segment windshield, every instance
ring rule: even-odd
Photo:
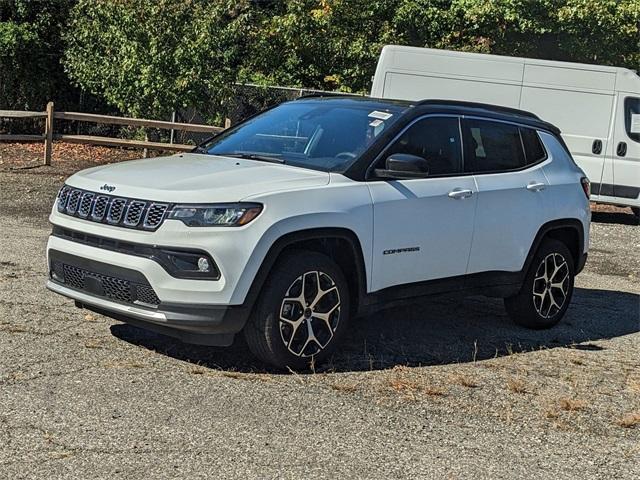
[[[282,163],[323,171],[343,171],[385,130],[394,123],[407,106],[386,102],[345,98],[341,99],[312,99],[289,102],[267,111],[220,135],[201,147],[206,153]]]

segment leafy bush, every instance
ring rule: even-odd
[[[124,112],[135,116],[165,118],[176,108],[201,105],[212,98],[219,102],[227,95],[236,77],[246,44],[244,32],[250,29],[251,13],[248,1],[164,0],[130,0],[108,1],[80,0],[72,11],[71,29],[66,37],[68,44],[65,54],[65,64],[70,77],[89,92],[100,95]]]
[[[63,48],[60,32],[65,29],[69,11],[75,0],[44,1],[38,0],[0,0],[0,109],[23,109],[44,110],[47,101],[52,100],[63,103],[78,95],[77,91],[72,90],[60,62]]]

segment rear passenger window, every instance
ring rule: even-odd
[[[509,124],[484,120],[473,120],[465,119],[463,123],[464,169],[465,173],[483,173],[500,172],[520,169],[543,160],[547,156],[535,129],[524,128]]]
[[[525,152],[526,164],[528,165],[538,163],[546,158],[546,152],[541,142],[538,134],[534,129],[524,128],[520,127],[520,132],[522,137],[522,141]]]

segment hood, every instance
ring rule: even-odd
[[[296,167],[253,160],[249,160],[201,154],[187,153],[184,154],[130,161],[96,167],[80,171],[69,178],[67,184],[79,188],[112,195],[158,201],[190,203],[223,202],[236,202],[248,197],[274,191],[305,188],[326,185],[329,181],[329,173]],[[116,187],[112,191],[106,187]]]

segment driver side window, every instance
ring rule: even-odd
[[[424,158],[428,164],[428,176],[434,176],[460,174],[462,170],[462,157],[459,121],[457,117],[432,117],[417,121],[400,136],[385,153],[385,158],[398,153],[415,155]]]

